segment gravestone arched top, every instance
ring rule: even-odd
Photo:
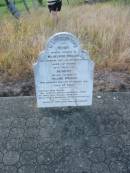
[[[52,46],[52,47],[55,46],[56,43],[58,43],[62,44],[67,41],[71,43],[74,48],[80,48],[80,43],[78,39],[71,33],[65,32],[60,32],[58,33],[57,33],[50,37],[50,39],[48,41],[46,48],[48,48]]]
[[[39,61],[44,59],[44,60],[49,58],[50,57],[49,55],[54,53],[55,54],[60,54],[60,51],[61,53],[63,49],[65,54],[67,53],[66,52],[67,52],[70,51],[70,54],[74,53],[78,56],[83,59],[86,58],[84,59],[89,59],[91,61],[88,51],[81,49],[80,42],[78,38],[71,33],[65,32],[61,32],[57,33],[50,37],[45,47],[45,50],[41,51],[39,54],[38,59],[38,63]],[[67,51],[65,52],[65,50]]]

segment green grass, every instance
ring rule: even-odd
[[[8,9],[4,0],[0,0],[0,16],[1,16],[4,15],[2,16],[9,14],[9,13]],[[24,5],[22,1],[20,0],[15,0],[15,5],[18,10],[18,11],[23,12],[26,10]],[[27,0],[27,5],[28,3],[29,8],[33,8],[33,5],[32,0]],[[44,3],[45,5],[45,2]]]
[[[130,0],[112,0],[113,3],[123,4],[128,5],[126,4],[130,4]]]
[[[4,16],[9,16],[10,14],[6,5],[6,4],[4,0],[0,0],[0,18],[2,18]],[[22,13],[26,12],[25,6],[24,5],[22,1],[23,0],[15,0],[15,3],[16,7],[20,13]],[[75,6],[84,2],[84,0],[63,0],[63,5],[70,5]],[[35,6],[35,8],[39,6],[37,2],[37,0],[34,6],[33,1],[34,0],[27,0],[27,2],[29,9],[33,9]],[[47,6],[47,0],[43,0],[43,6]]]
[[[113,5],[130,5],[130,0],[104,0],[102,1]]]

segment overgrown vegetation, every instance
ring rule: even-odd
[[[47,0],[26,0],[27,6],[31,9],[35,8],[35,9],[40,6],[40,2],[42,7],[42,8],[47,6]],[[0,16],[3,15],[9,14],[8,11],[5,1],[6,0],[0,0]],[[84,0],[63,0],[63,5],[71,5],[75,6],[79,4],[84,3]],[[14,0],[16,8],[21,12],[25,12],[25,7],[23,1],[24,0]]]
[[[130,0],[111,0],[113,3],[117,3],[120,4],[118,3],[123,4],[127,4],[125,5],[130,4]]]
[[[17,79],[32,74],[32,65],[36,60],[39,53],[45,46],[48,39],[53,33],[61,31],[66,31],[71,32],[77,36],[80,40],[83,48],[88,50],[91,56],[96,63],[96,68],[108,68],[114,70],[125,70],[130,72],[130,11],[130,7],[124,6],[115,6],[107,4],[97,4],[93,5],[85,5],[72,8],[68,6],[64,7],[60,17],[60,21],[58,25],[54,26],[52,22],[47,9],[40,9],[36,11],[32,11],[31,15],[27,15],[22,17],[20,21],[16,21],[13,17],[7,18],[5,17],[0,23],[0,72],[4,74],[5,76],[13,79]]]

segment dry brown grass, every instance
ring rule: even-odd
[[[61,15],[59,24],[56,26],[54,26],[51,20],[47,10],[40,10],[36,12],[32,12],[31,16],[24,16],[20,21],[16,21],[12,18],[5,18],[1,21],[0,26],[0,71],[7,75],[16,79],[27,76],[32,73],[32,65],[37,58],[38,54],[44,47],[49,36],[56,32],[62,31],[66,31],[74,33],[80,39],[83,48],[87,49],[94,60],[96,62],[97,68],[109,68],[115,70],[125,70],[130,71],[130,8],[125,6],[120,6],[104,5],[98,4],[98,5],[74,7],[73,9],[68,7],[64,7]]]

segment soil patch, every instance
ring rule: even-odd
[[[105,70],[97,70],[99,71],[95,71],[94,78],[94,91],[107,91],[118,92],[120,91],[125,92],[130,91],[130,73],[126,72],[113,71]],[[35,89],[34,78],[32,77],[28,79],[23,79],[15,81],[2,81],[1,79],[0,86],[0,97],[17,96],[31,96],[35,95]]]

